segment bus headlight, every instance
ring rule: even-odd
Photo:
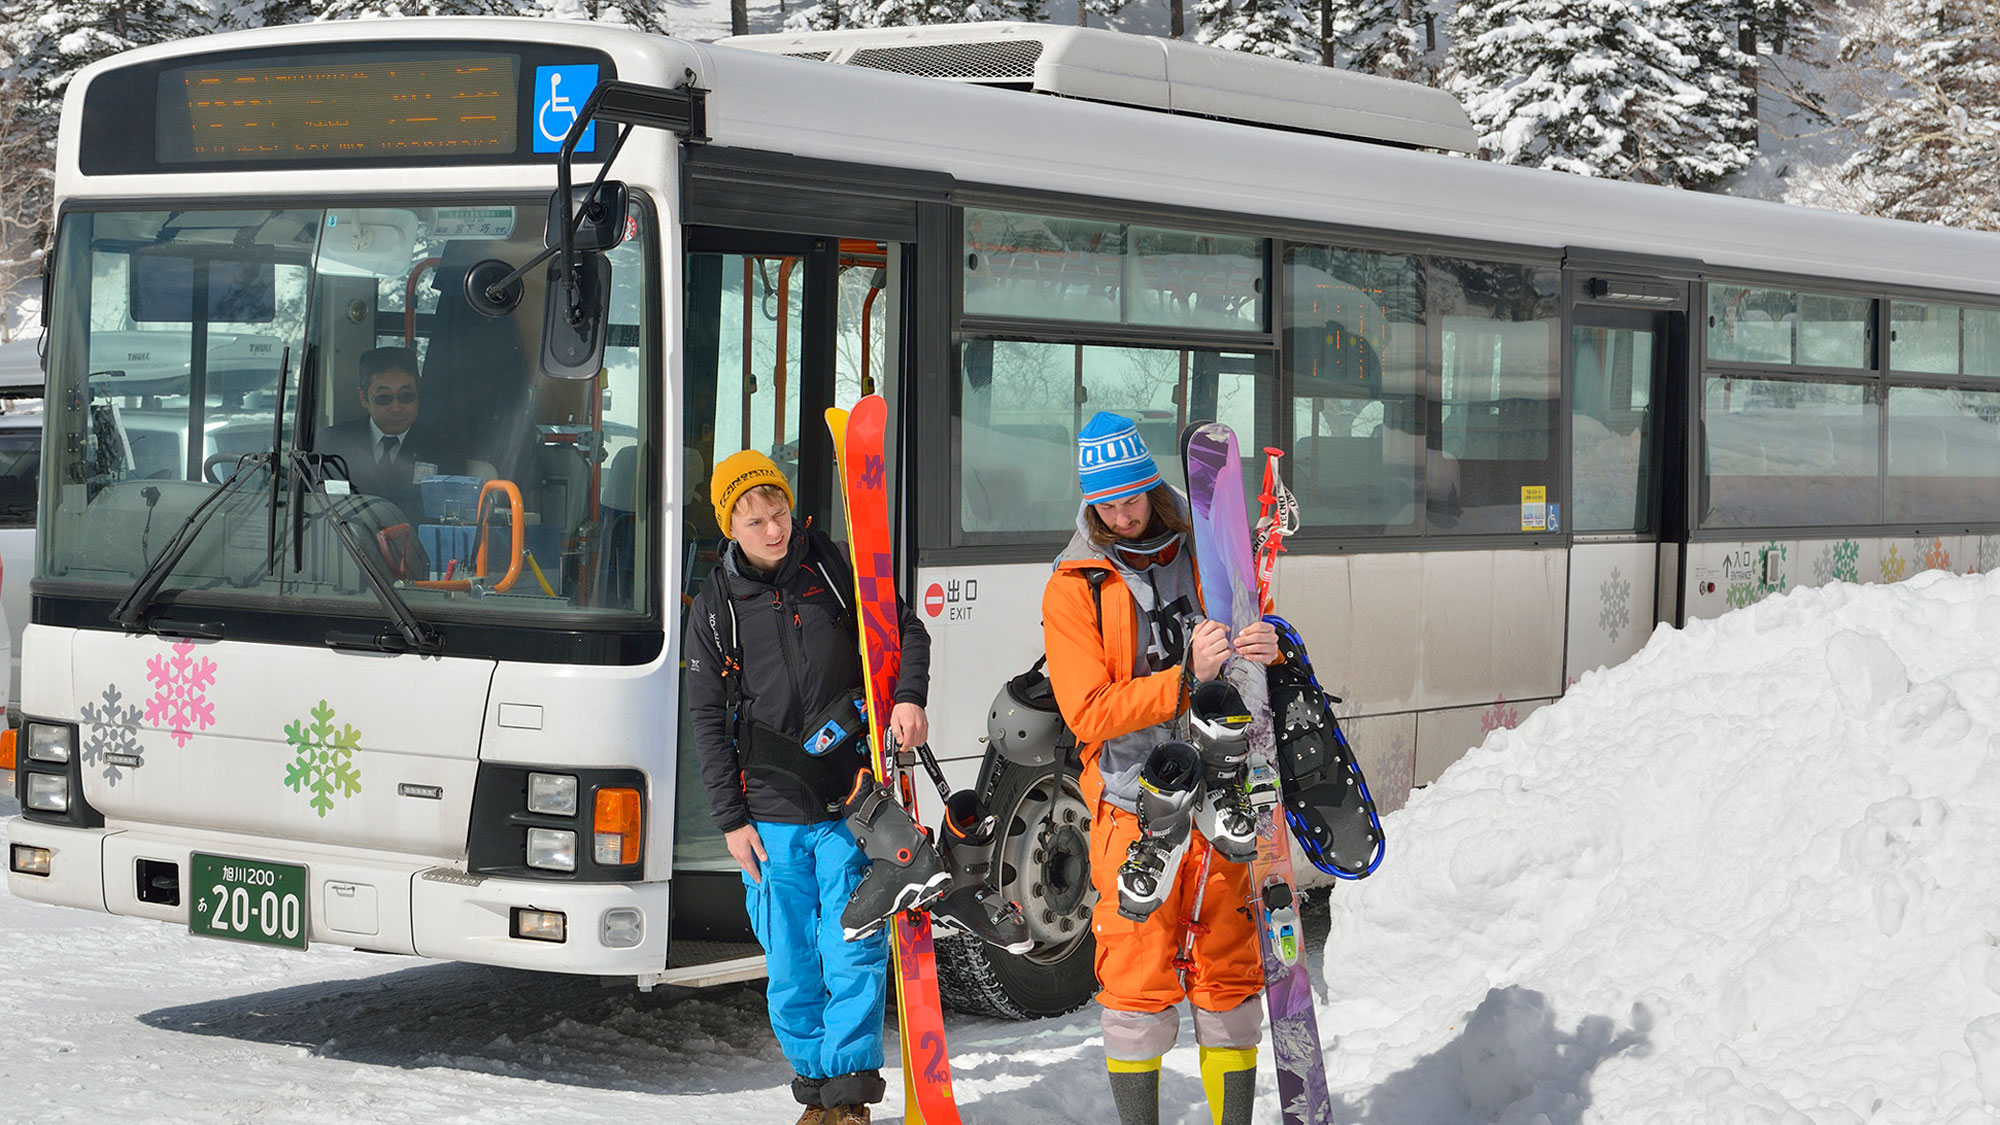
[[[512,911],[513,936],[517,938],[561,943],[566,941],[566,915],[561,912],[540,910],[529,908],[516,908]]]
[[[572,775],[541,773],[530,773],[528,777],[527,808],[530,813],[557,816],[574,816],[578,810],[578,778]]]
[[[67,813],[70,806],[70,790],[68,777],[60,774],[33,773],[27,776],[26,808],[38,811],[56,813]]]
[[[529,828],[526,834],[526,863],[529,867],[573,873],[576,869],[577,833],[571,831],[540,828]]]
[[[70,762],[72,755],[72,741],[73,729],[65,725],[31,722],[26,725],[27,757],[33,761],[61,764]]]
[[[46,877],[52,872],[52,852],[46,848],[17,844],[13,844],[11,848],[10,862],[12,871],[24,874]]]

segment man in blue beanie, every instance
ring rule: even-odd
[[[1210,1111],[1218,1125],[1250,1125],[1262,1022],[1262,968],[1255,931],[1245,906],[1251,888],[1244,858],[1255,853],[1255,818],[1240,782],[1227,782],[1212,769],[1208,753],[1178,739],[1175,727],[1194,687],[1217,678],[1231,653],[1267,666],[1278,658],[1275,632],[1262,621],[1231,635],[1224,623],[1203,619],[1185,499],[1161,475],[1132,419],[1100,411],[1078,433],[1078,470],[1082,499],[1075,535],[1058,559],[1042,602],[1047,669],[1061,713],[1080,743],[1082,797],[1091,810],[1091,879],[1099,895],[1092,918],[1107,1069],[1121,1125],[1158,1125],[1161,1060],[1177,1039],[1182,1000],[1189,1002]]]

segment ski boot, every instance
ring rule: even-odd
[[[1006,898],[990,883],[991,865],[997,842],[993,814],[980,815],[973,791],[961,790],[952,794],[946,803],[941,849],[951,878],[951,890],[931,908],[934,922],[942,928],[963,932],[1013,954],[1026,953],[1034,944],[1020,905]]]
[[[843,807],[848,826],[872,862],[869,871],[850,897],[841,918],[845,940],[856,941],[876,933],[899,912],[927,907],[949,889],[951,876],[930,840],[886,788],[865,770],[857,776],[856,786]]]
[[[1237,689],[1223,681],[1207,681],[1194,688],[1189,712],[1193,734],[1205,768],[1205,795],[1195,813],[1195,825],[1223,859],[1236,863],[1248,862],[1257,856],[1258,840],[1256,813],[1246,789],[1249,713]]]
[[[1138,805],[1139,835],[1128,848],[1127,858],[1118,871],[1118,911],[1123,916],[1139,922],[1150,917],[1170,891],[1190,839],[1196,805],[1201,803],[1203,766],[1199,753],[1189,744],[1175,739],[1156,746],[1141,772]]]

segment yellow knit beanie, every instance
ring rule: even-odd
[[[728,457],[719,464],[711,479],[711,494],[718,525],[726,536],[729,532],[733,510],[740,498],[751,489],[764,485],[774,485],[784,492],[788,506],[796,506],[796,499],[788,480],[768,456],[756,450],[743,450]]]

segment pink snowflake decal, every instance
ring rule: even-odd
[[[1496,701],[1491,709],[1481,715],[1482,733],[1489,734],[1498,729],[1513,729],[1519,722],[1518,712],[1515,708],[1507,706],[1503,694]]]
[[[205,690],[214,684],[216,665],[204,656],[198,660],[192,654],[195,647],[192,642],[173,643],[174,656],[154,656],[148,663],[147,677],[157,690],[146,704],[145,719],[156,726],[167,726],[178,747],[184,748],[196,731],[214,725],[214,706],[206,699]]]

